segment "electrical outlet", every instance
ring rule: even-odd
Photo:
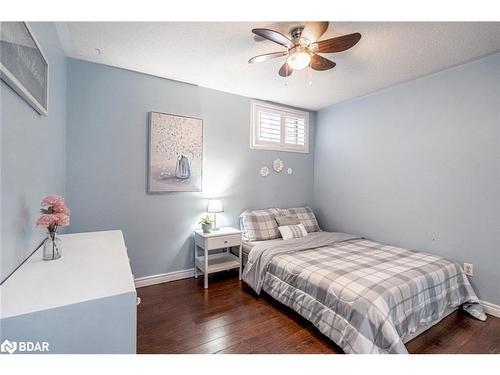
[[[463,267],[465,274],[469,276],[473,276],[473,264],[469,263],[464,263]]]

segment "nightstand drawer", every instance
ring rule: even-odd
[[[207,248],[208,250],[228,247],[235,246],[239,246],[241,243],[241,235],[237,234],[235,235],[229,235],[217,237],[208,238],[207,241]]]

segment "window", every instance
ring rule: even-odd
[[[309,129],[309,113],[267,103],[258,101],[252,101],[251,140],[251,148],[256,149],[284,151],[295,152],[308,153]]]

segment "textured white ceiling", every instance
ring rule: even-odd
[[[500,51],[500,23],[438,23],[376,22],[330,23],[329,29],[321,39],[357,32],[362,34],[362,40],[351,49],[341,53],[323,55],[338,63],[333,70],[322,72],[312,72],[312,86],[309,85],[309,71],[305,70],[293,73],[289,78],[278,77],[278,70],[286,58],[251,65],[246,62],[254,55],[280,50],[284,48],[269,41],[255,41],[251,29],[257,27],[267,27],[287,32],[291,26],[302,23],[224,23],[220,22],[206,23],[173,22],[149,23],[106,22],[102,23],[78,22],[57,25],[68,56],[195,84],[228,92],[314,110],[361,95]],[[99,56],[96,51],[96,47],[102,52]]]

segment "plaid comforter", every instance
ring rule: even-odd
[[[312,322],[324,334],[330,338],[348,353],[408,353],[402,341],[422,326],[427,326],[440,319],[448,307],[456,307],[461,305],[475,317],[485,318],[476,295],[460,266],[441,257],[425,253],[410,251],[339,233],[319,232],[304,238],[285,241],[279,244],[259,245],[251,250],[243,279],[259,293],[262,289],[279,301],[287,305]]]

